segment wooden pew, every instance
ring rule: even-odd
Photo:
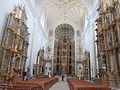
[[[73,79],[67,79],[68,84],[70,88],[70,90],[112,90],[110,88],[104,85],[98,84],[93,83],[81,80]]]
[[[38,90],[38,85],[32,84],[0,84],[0,90]]]
[[[12,84],[11,83],[7,84],[0,84],[0,90],[47,90],[58,81],[58,78],[41,78],[43,79],[38,79],[27,81],[16,81],[16,83]]]
[[[38,85],[39,90],[47,90],[58,81],[58,78],[40,78],[42,79],[38,79],[27,81],[18,81],[15,83],[20,84],[34,84]]]

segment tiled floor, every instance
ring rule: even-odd
[[[67,82],[65,81],[61,82],[63,81],[59,81],[48,90],[69,90],[69,88]]]

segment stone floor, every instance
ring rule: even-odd
[[[65,81],[61,82],[63,81],[59,81],[48,90],[69,90],[69,88],[67,82]]]
[[[68,84],[67,84],[66,80],[64,81],[59,80],[56,84],[52,86],[49,90],[69,90]],[[113,88],[112,86],[112,90],[120,90],[120,88]]]
[[[59,77],[59,81],[50,88],[49,90],[69,90],[69,87],[66,80],[67,80],[66,76],[64,79],[64,81],[62,81],[61,77],[57,76],[58,79]],[[111,87],[112,90],[120,90],[120,88]]]
[[[69,87],[66,80],[66,76],[64,79],[64,81],[62,81],[61,77],[57,77],[59,78],[59,81],[48,90],[69,90]]]

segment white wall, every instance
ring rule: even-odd
[[[95,41],[96,39],[96,32],[95,34],[96,25],[95,20],[97,19],[98,15],[97,10],[96,12],[98,2],[97,0],[94,8],[95,9],[90,10],[93,12],[91,13],[90,11],[90,14],[87,18],[87,22],[86,20],[87,24],[83,33],[82,38],[83,48],[90,52],[90,56],[91,70],[92,77],[94,77],[96,75],[97,71],[96,71],[98,67],[97,62],[97,57],[96,53],[97,53]]]
[[[28,48],[28,57],[26,67],[28,67],[29,66],[31,70],[31,74],[32,72],[33,64],[36,62],[37,54],[40,48],[42,48],[45,44],[46,39],[43,31],[44,31],[41,25],[40,24],[39,22],[38,24],[38,20],[35,15],[37,15],[33,12],[35,11],[33,10],[31,5],[27,2],[29,1],[23,0],[4,0],[0,1],[0,14],[1,12],[0,19],[0,42],[1,44],[3,33],[4,33],[5,25],[8,15],[8,14],[14,10],[16,6],[21,5],[19,4],[23,4],[25,6],[28,20],[27,21],[28,31],[30,33],[29,40],[29,44],[30,44]]]

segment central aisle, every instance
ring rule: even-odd
[[[59,81],[48,90],[69,90],[69,88],[67,82],[65,81],[61,82],[63,81]]]

